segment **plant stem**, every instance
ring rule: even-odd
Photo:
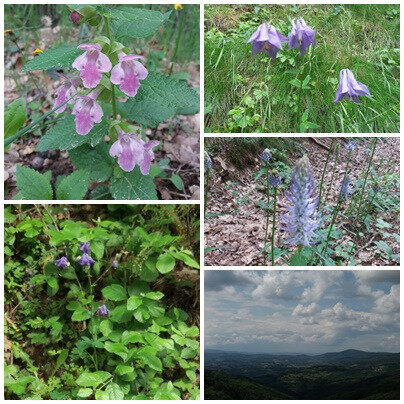
[[[208,196],[209,182],[210,169],[208,167],[206,170],[206,180],[205,189],[204,212],[204,216],[206,216],[206,209]]]
[[[340,144],[339,146],[339,142],[336,146],[336,151],[333,168],[331,179],[330,183],[329,184],[325,198],[324,197],[325,203],[327,203],[329,194],[332,186],[338,162],[339,152]]]
[[[275,235],[276,215],[276,211],[277,191],[277,187],[274,187],[274,195],[273,210],[273,214],[272,233],[271,250],[271,254],[272,266],[274,266],[274,243]]]
[[[111,95],[112,109],[113,119],[116,120],[117,116],[116,98],[115,93],[115,86],[113,83],[111,86]],[[112,35],[110,29],[108,17],[104,16],[104,20],[105,24],[106,34],[109,40],[112,42]]]
[[[267,259],[267,255],[266,248],[268,236],[269,218],[269,203],[270,199],[269,190],[269,184],[268,180],[269,174],[269,162],[265,162],[266,166],[266,176],[265,180],[266,186],[267,202],[266,215],[266,226],[265,230],[264,247],[264,265],[266,265]]]
[[[325,163],[322,174],[319,188],[320,188],[319,194],[319,198],[318,207],[320,208],[321,203],[321,199],[323,188],[323,183],[329,160],[331,153],[333,149],[334,141],[335,143],[335,138],[333,138],[331,142],[329,150],[327,154]]]
[[[181,9],[181,15],[179,24],[178,33],[176,40],[174,51],[170,67],[169,74],[170,75],[171,75],[175,61],[177,56],[179,45],[181,39],[184,21],[185,19],[186,9],[187,5],[185,4],[184,3],[182,11]]]

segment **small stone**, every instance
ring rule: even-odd
[[[32,161],[32,167],[35,169],[40,169],[44,164],[44,159],[40,157],[36,156]]]

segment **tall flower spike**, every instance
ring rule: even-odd
[[[85,135],[89,133],[93,127],[95,123],[100,123],[103,115],[103,111],[100,105],[95,101],[98,95],[98,91],[92,91],[91,93],[85,96],[79,96],[76,101],[71,114],[77,115],[74,120],[76,125],[76,129],[77,133],[81,135]]]
[[[122,92],[131,97],[135,96],[140,86],[140,81],[146,78],[148,74],[147,69],[139,62],[135,60],[141,58],[141,56],[133,55],[127,55],[123,53],[119,53],[119,63],[112,68],[110,80],[113,84],[119,85]]]
[[[252,54],[254,55],[260,52],[265,52],[270,57],[274,60],[276,60],[276,55],[278,51],[282,48],[282,42],[287,42],[287,38],[286,38],[277,30],[272,25],[268,25],[265,21],[264,23],[260,25],[247,42],[248,43],[252,42]]]
[[[320,224],[320,220],[317,215],[318,196],[313,196],[316,190],[314,179],[307,156],[303,156],[297,163],[292,173],[292,177],[289,192],[285,194],[286,199],[292,204],[286,207],[288,214],[282,216],[283,225],[283,230],[289,233],[289,237],[285,240],[285,244],[290,245],[297,245],[310,246],[318,236],[314,233],[318,228]]]
[[[95,88],[100,82],[102,78],[102,72],[105,73],[111,71],[112,65],[107,55],[103,54],[101,51],[102,47],[98,44],[81,44],[77,48],[85,51],[83,54],[76,58],[72,65],[72,67],[80,71],[80,77],[82,78],[84,87],[89,88]]]
[[[130,172],[138,165],[142,174],[146,175],[149,173],[151,162],[154,158],[153,148],[160,143],[157,141],[151,141],[145,142],[134,133],[124,133],[122,130],[119,134],[118,139],[111,147],[109,154],[113,157],[118,157],[118,163],[122,169],[127,172]]]
[[[69,78],[68,76],[60,75],[62,79],[61,85],[56,89],[55,93],[56,97],[55,102],[53,106],[53,109],[64,103],[69,99],[77,94],[76,87],[81,84],[81,79],[78,77]],[[66,108],[67,104],[64,104],[54,112],[58,114],[64,112]],[[68,104],[74,104],[76,100],[72,99],[68,101]]]
[[[349,176],[346,176],[346,177],[341,187],[341,196],[346,199],[348,199],[354,192],[354,185]]]
[[[272,157],[270,150],[267,147],[261,154],[260,156],[261,158],[264,162],[268,162]]]
[[[204,168],[205,170],[213,168],[212,167],[212,162],[211,158],[207,152],[205,150],[204,155]]]
[[[290,32],[288,41],[289,45],[289,49],[296,48],[300,48],[300,53],[302,57],[305,53],[310,45],[315,45],[314,36],[316,31],[309,27],[305,22],[303,18],[296,20],[292,20],[292,31]]]
[[[336,94],[336,98],[333,102],[339,102],[345,98],[352,100],[356,103],[360,104],[358,96],[362,96],[366,95],[371,96],[371,95],[367,86],[357,81],[356,80],[351,70],[347,69],[342,69],[340,72],[340,82]]]

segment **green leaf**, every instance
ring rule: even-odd
[[[85,372],[80,375],[76,381],[76,384],[82,387],[96,387],[100,384],[107,380],[111,375],[110,373],[102,371],[99,371],[95,372]]]
[[[111,382],[107,387],[105,391],[109,394],[109,400],[123,400],[125,395],[124,391],[121,388],[117,383]]]
[[[289,83],[296,87],[301,88],[301,84],[300,80],[296,79],[292,79]]]
[[[102,295],[107,299],[114,301],[120,301],[124,300],[128,297],[127,296],[125,288],[120,285],[116,284],[105,287],[102,291]]]
[[[68,176],[62,179],[57,187],[56,192],[57,199],[62,200],[78,200],[83,199],[88,189],[90,181],[88,172],[84,170],[77,170]]]
[[[96,401],[97,400],[109,400],[109,396],[108,392],[99,390],[97,390],[95,394]]]
[[[80,397],[85,398],[91,396],[89,395],[93,394],[93,390],[90,388],[82,388],[78,390],[77,396]]]
[[[175,185],[178,190],[182,190],[184,189],[184,185],[182,180],[180,176],[176,174],[173,174],[170,179],[173,184]]]
[[[126,374],[131,373],[134,371],[134,368],[130,366],[124,365],[118,365],[116,368],[116,372],[118,375],[122,375]]]
[[[44,174],[42,174],[33,169],[26,167],[21,166],[17,166],[16,173],[17,185],[24,199],[41,200],[53,200],[53,193],[52,188],[50,183],[51,177],[51,172],[49,171]]]
[[[185,83],[176,80],[159,73],[149,73],[146,79],[142,81],[136,97],[130,98],[124,103],[118,103],[118,110],[121,115],[129,120],[148,127],[156,127],[161,123],[178,114],[193,114],[198,112],[200,104],[199,97],[196,91]]]
[[[62,150],[70,150],[87,143],[94,147],[102,140],[109,130],[109,122],[104,118],[101,123],[95,124],[92,130],[85,136],[77,134],[73,115],[68,114],[47,131],[45,135],[41,139],[37,146],[36,151],[44,151],[57,149]]]
[[[128,357],[128,350],[123,343],[115,343],[110,341],[106,341],[104,345],[105,348],[108,352],[113,353],[119,356],[120,356],[125,362]]]
[[[301,253],[297,253],[293,255],[290,260],[289,266],[305,266],[307,265],[307,261],[303,254]]]
[[[127,301],[127,309],[130,310],[135,310],[139,307],[141,306],[143,301],[141,297],[137,296],[131,296]]]
[[[149,299],[156,300],[160,300],[164,295],[164,294],[158,291],[159,292],[151,292],[147,293],[145,297]]]
[[[175,264],[175,260],[172,256],[172,255],[168,253],[164,253],[159,256],[157,261],[156,266],[159,272],[165,274],[169,272],[174,268]]]
[[[67,349],[63,349],[59,355],[57,359],[55,367],[52,373],[52,375],[66,362],[69,352],[69,350]]]
[[[82,169],[88,171],[90,175],[90,179],[96,182],[104,182],[111,176],[114,163],[114,161],[109,154],[110,147],[104,141],[102,143],[93,148],[88,143],[69,151],[70,160],[78,169]]]
[[[103,335],[105,337],[106,337],[113,331],[112,324],[110,320],[107,319],[100,322],[99,329]]]
[[[198,352],[191,348],[187,347],[183,349],[181,353],[181,358],[186,359],[191,359],[198,355]]]
[[[157,11],[144,8],[132,8],[120,7],[118,8],[110,9],[104,14],[111,18],[110,25],[114,36],[118,38],[127,37],[138,39],[147,37],[151,35],[169,18],[171,11],[164,14]]]
[[[110,320],[114,322],[120,323],[124,323],[129,321],[132,317],[132,312],[127,310],[126,304],[123,304],[116,307],[111,311],[110,312]]]
[[[72,321],[83,321],[88,319],[91,318],[91,313],[86,309],[84,307],[73,312],[72,318]]]
[[[27,119],[26,104],[25,98],[22,97],[15,100],[9,105],[4,114],[4,138],[14,135],[25,123]]]
[[[72,63],[84,51],[77,49],[77,45],[62,45],[57,47],[54,47],[41,53],[33,58],[32,60],[28,61],[22,69],[21,72],[26,72],[36,70],[45,70],[57,67],[71,67]]]
[[[114,199],[119,200],[154,200],[158,199],[153,180],[150,176],[141,174],[139,167],[137,167],[129,173],[125,172],[120,173],[120,176],[115,176],[111,178],[110,189],[111,193]]]
[[[155,356],[147,354],[141,354],[140,356],[141,358],[145,363],[147,365],[151,368],[157,371],[162,371],[162,364],[160,360],[160,359]]]

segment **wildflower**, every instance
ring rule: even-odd
[[[97,314],[100,316],[107,317],[109,312],[106,306],[104,304],[100,306],[96,313]]]
[[[80,71],[80,77],[82,78],[84,87],[89,88],[94,88],[100,83],[102,76],[101,72],[108,72],[112,69],[112,64],[107,56],[101,52],[102,47],[98,44],[81,44],[77,48],[85,51],[83,54],[76,58],[72,65],[72,67]]]
[[[310,45],[315,45],[314,38],[316,31],[309,27],[305,22],[303,18],[296,20],[292,20],[292,31],[290,32],[288,41],[289,45],[289,49],[296,48],[300,48],[300,53],[302,57],[305,53]]]
[[[77,11],[73,11],[73,13],[72,11],[69,17],[72,22],[76,24],[78,24],[81,18],[81,16]]]
[[[77,115],[74,120],[76,125],[76,132],[81,135],[85,135],[89,133],[93,127],[95,123],[100,123],[103,115],[103,111],[100,105],[95,101],[98,94],[96,91],[92,91],[91,93],[87,95],[79,96],[76,101],[71,114]]]
[[[210,169],[212,168],[212,164],[213,164],[211,159],[208,153],[205,150],[204,155],[204,164],[205,170]]]
[[[261,154],[260,156],[263,161],[268,162],[272,157],[270,150],[267,147]]]
[[[269,175],[267,179],[270,185],[271,185],[275,188],[276,188],[282,183],[282,179],[277,173],[273,173]]]
[[[181,4],[174,4],[174,8],[175,10],[182,9],[183,8]]]
[[[313,195],[315,191],[314,177],[307,156],[303,156],[297,163],[292,173],[292,177],[289,192],[284,196],[292,204],[286,207],[289,213],[281,218],[284,224],[283,230],[289,233],[289,237],[284,244],[293,245],[297,245],[310,246],[313,242],[313,240],[319,237],[313,232],[319,228],[320,221],[317,217],[318,196],[314,197]]]
[[[354,141],[349,141],[345,146],[346,149],[351,152],[355,150],[357,146],[356,142]]]
[[[4,30],[4,36],[6,37],[8,35],[13,35],[14,33],[12,30],[8,29],[6,30]]]
[[[116,269],[118,266],[118,261],[116,260],[115,259],[112,263],[112,267]]]
[[[69,264],[67,257],[63,256],[56,260],[55,259],[55,264],[61,269],[62,269],[66,268]]]
[[[276,55],[278,51],[282,48],[282,42],[287,42],[287,38],[286,38],[277,30],[271,25],[268,26],[266,22],[260,25],[247,42],[247,43],[252,42],[252,54],[254,55],[260,52],[265,52],[270,57],[274,60],[276,60]]]
[[[360,104],[358,96],[371,95],[367,86],[357,81],[356,80],[351,70],[347,69],[342,69],[340,72],[340,82],[336,94],[336,98],[333,102],[339,102],[343,99],[346,98],[354,101],[355,103]]]
[[[91,253],[90,242],[84,242],[86,243],[82,243],[79,248],[83,253],[89,254]]]
[[[83,254],[79,260],[78,261],[79,264],[83,266],[89,266],[96,262],[96,261],[91,258],[87,253],[83,253]]]
[[[37,55],[41,53],[43,53],[43,52],[40,48],[36,48],[32,53],[33,55]]]
[[[118,163],[122,169],[127,172],[131,171],[138,165],[142,174],[146,176],[149,172],[151,162],[154,158],[154,154],[152,148],[158,145],[159,141],[151,141],[145,142],[134,133],[124,133],[122,130],[119,134],[118,139],[111,147],[109,154],[113,157],[118,157]]]
[[[67,104],[63,104],[69,99],[70,99],[69,104],[74,104],[75,100],[70,98],[76,95],[77,93],[76,87],[81,84],[81,78],[77,77],[70,78],[61,74],[62,80],[61,85],[56,89],[55,93],[56,97],[53,107],[54,110],[58,105],[63,105],[54,112],[59,113],[57,114],[64,112]]]
[[[350,176],[346,176],[346,177],[342,184],[341,191],[341,196],[346,199],[347,199],[352,196],[352,195],[354,192],[354,184],[349,177]]]
[[[119,53],[119,63],[112,68],[110,80],[113,84],[119,85],[122,92],[131,97],[135,96],[140,86],[140,81],[146,78],[148,74],[147,69],[139,62],[135,60],[141,58],[141,56],[133,55],[127,55],[123,53]]]

